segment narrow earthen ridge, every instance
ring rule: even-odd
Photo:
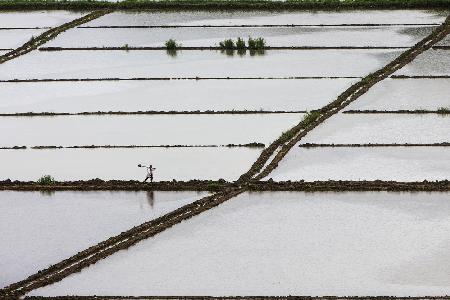
[[[350,114],[436,114],[443,115],[450,114],[450,107],[448,112],[442,109],[440,110],[427,110],[423,109],[411,110],[350,110],[344,111],[341,113]]]
[[[161,181],[150,183],[144,183],[140,181],[132,180],[109,180],[93,179],[91,180],[67,181],[56,181],[50,184],[40,184],[34,181],[14,181],[8,180],[0,181],[0,190],[21,191],[207,191],[216,192],[224,190],[226,188],[233,186],[233,184],[223,179],[215,180],[199,180],[179,181],[175,180],[169,181]]]
[[[364,94],[375,84],[387,78],[395,72],[415,59],[418,55],[427,50],[447,36],[450,31],[450,15],[441,26],[438,27],[429,35],[381,69],[365,77],[359,82],[353,85],[345,91],[335,100],[316,112],[315,118],[306,119],[293,128],[289,140],[276,140],[273,144],[266,148],[274,151],[268,153],[264,151],[249,171],[242,178],[247,179],[254,176],[254,179],[259,180],[270,174],[273,169],[275,169],[291,148],[296,144],[310,131],[332,116],[339,112],[344,108]],[[266,167],[267,161],[272,157],[274,153],[274,157]]]
[[[57,27],[52,28],[46,31],[38,36],[33,38],[21,46],[1,56],[0,57],[0,64],[25,54],[37,48],[45,43],[50,40],[54,38],[61,33],[76,26],[83,24],[111,12],[112,11],[106,10],[100,11],[95,11],[84,16],[64,24]]]
[[[330,148],[337,147],[343,148],[352,147],[446,147],[450,146],[450,142],[443,142],[441,143],[421,143],[423,144],[417,143],[378,143],[346,144],[327,144],[311,143],[307,143],[298,145],[298,147],[305,148],[311,148],[332,147]]]
[[[33,275],[22,281],[9,285],[0,291],[0,298],[11,298],[20,296],[34,289],[54,283],[64,278],[73,273],[78,272],[84,268],[120,250],[125,249],[141,241],[157,234],[172,226],[199,214],[216,206],[244,192],[246,188],[237,187],[232,188],[228,188],[221,192],[203,198],[192,203],[186,205],[158,218],[134,227],[118,235],[80,252],[73,256],[47,268]]]
[[[265,46],[264,49],[250,49],[248,46],[244,49],[223,49],[218,46],[180,46],[172,51],[195,50],[211,50],[230,51],[245,50],[256,53],[260,52],[262,54],[266,50],[368,50],[373,49],[377,50],[402,49],[409,49],[409,47],[403,46]],[[167,48],[163,46],[156,47],[144,46],[104,46],[100,47],[43,47],[39,48],[39,51],[49,52],[66,51],[134,51],[141,51],[145,50],[150,51],[158,51],[167,50]]]
[[[433,300],[449,300],[450,296],[434,296],[412,297],[381,296],[226,296],[222,297],[202,296],[60,296],[52,297],[32,296],[28,296],[23,299],[30,300],[422,300],[426,299]]]
[[[357,192],[369,191],[410,192],[424,191],[433,192],[431,191],[442,192],[446,192],[450,191],[450,181],[446,180],[440,181],[405,182],[374,180],[376,181],[335,181],[331,180],[327,181],[315,181],[311,182],[301,181],[284,181],[276,182],[272,180],[267,181],[261,181],[251,182],[247,188],[251,191],[294,191],[317,192],[321,191],[334,192],[338,192],[359,191]]]
[[[203,25],[118,25],[80,26],[77,28],[92,29],[136,29],[173,28],[266,28],[264,27],[273,28],[279,28],[286,27],[290,28],[303,27],[400,27],[423,27],[438,26],[442,24],[438,23],[371,23],[342,23],[338,24],[238,24],[216,25],[207,24]]]
[[[254,114],[287,114],[306,113],[306,110],[296,111],[292,111],[276,110],[272,111],[266,110],[227,110],[223,111],[207,110],[195,110],[191,111],[132,111],[128,112],[124,111],[103,111],[81,112],[72,113],[64,112],[34,112],[12,113],[0,113],[0,117],[43,117],[64,116],[107,115],[183,115],[190,114],[209,115],[222,114],[231,115]]]
[[[0,181],[0,190],[19,191],[41,191],[45,192],[68,191],[204,191],[217,192],[238,186],[234,183],[223,180],[213,180],[167,181],[154,182],[151,184],[132,180],[128,181],[118,180],[105,181],[97,179],[83,181],[73,181],[55,182],[51,184],[44,185],[31,181],[9,181],[11,180]],[[266,181],[252,181],[246,185],[247,191],[304,191],[308,192],[321,191],[343,192],[354,191],[450,191],[450,181],[446,180],[436,181],[407,182],[376,180],[372,181],[352,181],[338,180],[316,181],[284,181],[276,182],[272,180]]]
[[[81,82],[104,81],[159,81],[182,80],[295,80],[324,79],[360,79],[363,77],[347,76],[292,76],[290,77],[147,77],[125,78],[71,78],[63,79],[59,78],[27,79],[16,79],[0,80],[0,82],[22,83],[35,82]]]

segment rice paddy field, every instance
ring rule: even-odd
[[[324,299],[377,298],[448,299],[450,288],[450,62],[450,8],[419,9],[286,10],[235,9],[59,10],[0,10],[0,299],[78,300],[103,299],[251,299],[309,297]]]

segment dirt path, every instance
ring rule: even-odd
[[[72,21],[64,24],[57,27],[52,28],[48,30],[36,37],[27,42],[21,46],[1,56],[0,57],[0,64],[5,63],[5,62],[18,57],[38,48],[40,46],[59,35],[61,33],[67,30],[95,19],[100,17],[111,12],[112,11],[106,10],[101,11],[95,11]]]

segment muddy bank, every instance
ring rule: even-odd
[[[41,117],[46,116],[50,117],[55,116],[68,116],[91,115],[173,115],[196,114],[204,115],[227,114],[233,115],[252,114],[285,114],[306,113],[306,111],[277,111],[255,110],[233,110],[223,111],[207,110],[203,111],[197,110],[192,111],[136,111],[132,112],[116,111],[105,111],[83,112],[76,113],[56,112],[36,112],[14,113],[0,113],[0,117]]]
[[[364,0],[342,1],[326,0],[322,1],[312,0],[293,1],[239,0],[211,0],[201,1],[191,0],[127,1],[120,2],[104,1],[75,0],[71,1],[43,0],[28,1],[24,0],[5,0],[0,2],[0,10],[44,10],[59,9],[78,10],[101,9],[118,9],[122,10],[133,9],[160,9],[177,11],[184,10],[264,10],[272,11],[283,10],[302,10],[315,9],[326,10],[349,9],[393,9],[422,8],[426,9],[439,8],[447,8],[450,4],[449,0],[436,0],[432,1],[424,0],[407,1],[389,0]]]
[[[170,181],[161,181],[150,183],[144,183],[134,180],[127,181],[121,180],[113,180],[91,179],[93,180],[79,181],[64,181],[62,182],[56,181],[50,184],[42,184],[32,181],[18,181],[6,180],[0,181],[0,190],[25,191],[98,191],[102,190],[119,191],[198,191],[210,191],[215,192],[220,191],[233,184],[222,179],[214,181],[210,180]]]
[[[141,300],[421,300],[425,299],[436,300],[449,300],[450,296],[435,296],[413,297],[378,296],[300,296],[231,296],[223,297],[201,296],[65,296],[51,297],[30,296],[23,298],[30,300],[46,300],[44,299],[53,300],[124,300],[128,299]]]
[[[112,11],[102,10],[104,11],[98,11],[92,12],[87,15],[64,24],[54,28],[52,28],[37,36],[38,37],[33,37],[27,42],[21,46],[1,56],[0,57],[0,64],[17,57],[25,54],[37,48],[57,36],[61,33],[67,30],[82,24],[86,23],[104,15]],[[0,10],[1,8],[3,3],[0,3]]]
[[[325,144],[307,143],[299,145],[298,146],[298,147],[303,148],[309,148],[332,147],[446,147],[450,146],[450,142],[444,142],[442,143],[421,144],[407,143],[402,143],[380,144],[374,144],[370,143],[364,144]]]
[[[378,49],[382,50],[397,49],[407,49],[410,47],[378,46],[316,46],[265,46],[263,49],[255,50],[248,47],[239,50],[257,51],[272,50],[345,50]],[[122,46],[105,46],[103,47],[43,47],[39,48],[39,51],[46,51],[50,52],[59,51],[110,51],[118,50],[123,51],[128,51],[139,50],[137,51],[147,50],[151,51],[152,50],[159,51],[168,49],[165,47],[152,47],[146,46],[138,47],[128,46],[130,47]],[[224,50],[223,48],[216,46],[192,46],[188,47],[184,46],[180,46],[171,51],[194,50]],[[238,49],[226,49],[229,50],[236,50]]]
[[[146,77],[124,78],[79,78],[57,79],[20,79],[0,80],[0,82],[11,82],[15,83],[34,82],[82,82],[89,81],[87,82],[96,81],[155,81],[178,80],[256,80],[254,79],[263,80],[287,80],[296,79],[300,80],[305,79],[359,79],[362,77],[348,76],[295,76],[293,77]]]
[[[411,182],[381,181],[382,180],[370,181],[316,181],[312,182],[298,181],[290,181],[276,182],[269,180],[270,181],[258,182],[251,182],[249,185],[249,191],[299,191],[314,192],[325,191],[336,192],[359,191],[402,191],[406,192],[427,191],[439,191],[446,192],[450,191],[450,181],[433,181]]]
[[[392,111],[386,110],[348,110],[341,113],[350,114],[437,114],[444,115],[448,113],[441,110],[430,110],[418,109],[416,110],[396,110]]]
[[[56,146],[52,145],[38,146],[31,146],[27,148],[27,146],[0,147],[0,150],[19,150],[30,149],[37,150],[60,149],[119,149],[142,148],[264,148],[265,144],[257,142],[251,142],[253,143],[241,144],[235,144],[213,145],[98,145],[64,146]]]

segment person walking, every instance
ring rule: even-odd
[[[153,171],[154,171],[157,169],[152,167],[154,166],[150,165],[146,167],[147,171],[147,175],[144,181],[142,182],[146,182],[149,178],[151,183],[153,182]]]

